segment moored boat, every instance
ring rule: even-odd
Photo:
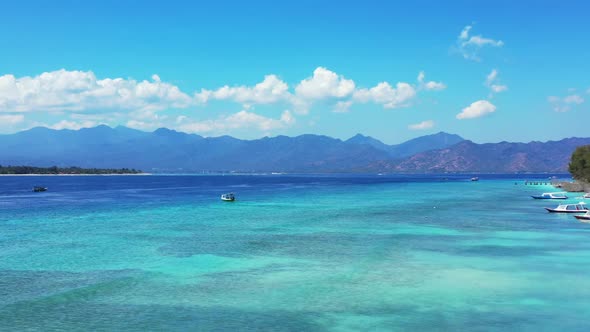
[[[582,221],[586,222],[590,222],[590,211],[582,215],[575,215],[574,217],[579,220]]]
[[[548,212],[555,213],[585,213],[589,211],[588,208],[584,202],[579,202],[581,203],[573,204],[565,204],[559,205],[555,208],[545,208]]]
[[[469,180],[476,182],[474,181],[479,181],[479,177],[473,177]]]
[[[38,186],[34,186],[32,190],[34,192],[44,192],[48,190],[48,188],[46,187]]]
[[[224,201],[231,202],[235,201],[235,195],[232,193],[221,194],[221,200]]]
[[[537,199],[566,199],[569,197],[562,192],[554,192],[552,193],[544,193],[540,195],[535,195],[531,196],[532,198]]]

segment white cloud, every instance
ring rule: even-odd
[[[410,106],[420,91],[445,90],[446,86],[443,82],[426,81],[424,72],[419,72],[417,84],[399,82],[395,84],[384,81],[370,88],[358,88],[354,81],[323,67],[317,67],[311,76],[302,80],[295,86],[291,87],[276,75],[266,75],[262,81],[254,85],[223,86],[215,89],[203,88],[199,91],[184,92],[177,86],[163,81],[156,73],[148,80],[140,80],[117,78],[99,78],[91,71],[71,71],[63,69],[34,76],[15,77],[9,74],[0,76],[0,114],[10,114],[0,118],[4,122],[24,121],[24,117],[14,113],[47,113],[51,116],[59,116],[61,121],[48,126],[60,129],[75,129],[102,123],[114,125],[122,123],[133,128],[148,130],[160,127],[190,124],[201,131],[240,128],[257,128],[263,130],[286,127],[295,121],[294,114],[307,114],[315,104],[329,105],[333,112],[348,112],[355,103],[376,103],[388,109]],[[203,121],[192,121],[189,114],[178,114],[178,110],[206,104],[214,100],[240,104],[242,111],[225,117],[205,116]],[[256,105],[271,105],[289,110],[278,118],[266,117],[253,113]],[[27,116],[29,126],[35,120]],[[173,111],[166,114],[165,110]]]
[[[0,76],[0,109],[6,112],[61,111],[83,112],[89,110],[138,109],[151,109],[180,108],[187,107],[191,102],[191,98],[174,85],[162,82],[157,75],[152,76],[153,81],[138,81],[130,79],[114,78],[98,79],[92,71],[69,71],[62,69],[51,72],[46,72],[34,77],[27,76],[18,78],[12,75],[6,75]]]
[[[350,111],[350,107],[352,106],[353,102],[349,100],[350,101],[340,101],[338,102],[333,110],[333,112],[338,113],[346,113]]]
[[[383,108],[390,109],[409,106],[410,101],[416,96],[416,90],[412,85],[403,82],[397,83],[395,89],[388,82],[381,82],[374,87],[369,89],[359,89],[354,92],[353,99],[361,103],[372,102],[379,104],[383,104]]]
[[[254,128],[263,131],[268,131],[285,128],[295,123],[296,120],[290,111],[286,110],[282,113],[280,118],[274,119],[263,116],[243,110],[242,111],[223,117],[214,120],[196,121],[192,121],[185,117],[176,120],[181,124],[178,127],[179,130],[192,133],[215,132],[222,132],[233,129],[248,128]]]
[[[429,129],[434,127],[435,122],[431,120],[427,120],[417,124],[413,124],[408,126],[409,129],[414,130],[424,130]]]
[[[49,128],[50,128],[58,130],[67,129],[74,130],[78,130],[82,128],[89,128],[97,126],[100,123],[93,121],[83,121],[79,122],[66,120],[63,120],[59,122],[49,126]]]
[[[295,89],[296,95],[301,98],[308,99],[320,99],[332,97],[341,98],[351,95],[355,89],[355,85],[354,81],[345,78],[323,67],[319,67],[314,70],[312,77],[302,80]]]
[[[505,85],[494,85],[496,84],[492,85],[491,84],[490,89],[495,93],[499,93],[507,90],[509,88]]]
[[[573,94],[562,98],[557,96],[548,96],[548,100],[555,112],[566,112],[572,109],[572,106],[579,105],[585,102],[585,99],[579,95]]]
[[[459,36],[459,39],[462,40],[467,40],[469,37],[469,32],[472,28],[472,26],[465,26],[463,30],[461,32]]]
[[[486,46],[495,47],[502,47],[504,44],[504,42],[500,40],[496,40],[489,38],[485,38],[481,35],[477,35],[471,36],[470,34],[473,26],[468,25],[461,31],[457,39],[457,49],[465,59],[479,61],[480,59],[478,55],[480,49]]]
[[[446,87],[445,83],[432,81],[425,82],[425,75],[424,71],[420,71],[417,79],[419,84],[420,89],[437,91],[440,90],[444,90]]]
[[[508,90],[508,86],[506,85],[500,84],[496,84],[499,80],[499,73],[497,69],[493,69],[486,77],[486,79],[484,85],[488,87],[490,89],[490,93],[489,98],[493,98],[494,94],[496,94]]]
[[[487,75],[486,80],[486,85],[489,86],[496,80],[498,75],[498,71],[495,69],[494,69],[490,72],[491,73]]]
[[[496,108],[493,104],[486,100],[479,100],[464,108],[461,113],[457,114],[456,118],[461,120],[462,119],[468,119],[477,118],[486,115],[486,114],[495,112]]]
[[[0,114],[0,124],[2,127],[7,126],[11,126],[20,123],[24,121],[24,115],[20,114],[6,114],[4,115]]]
[[[564,98],[564,102],[570,104],[576,104],[578,105],[583,103],[584,101],[584,100],[581,96],[577,95],[569,95]]]
[[[275,75],[266,75],[263,81],[252,87],[244,86],[231,87],[226,85],[216,90],[208,90],[204,89],[194,95],[195,99],[199,102],[205,103],[211,99],[222,100],[232,100],[245,105],[256,104],[270,104],[288,100],[292,97],[288,90],[289,88],[287,84]]]

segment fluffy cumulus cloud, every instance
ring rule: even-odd
[[[296,86],[295,91],[297,96],[304,99],[320,99],[332,97],[341,98],[351,95],[355,89],[355,84],[353,80],[347,79],[323,67],[319,67],[314,70],[313,76],[303,80]]]
[[[154,75],[151,81],[137,81],[132,79],[114,78],[98,79],[92,71],[68,71],[63,69],[56,71],[43,73],[37,76],[31,77],[27,76],[18,78],[12,75],[6,75],[0,76],[0,109],[9,112],[58,111],[72,111],[81,112],[89,110],[138,109],[151,109],[182,108],[188,106],[191,102],[191,98],[177,87],[171,84],[162,82],[158,76]]]
[[[311,76],[300,81],[295,87],[293,93],[289,92],[289,85],[274,75],[269,75],[260,83],[252,87],[248,86],[238,86],[234,87],[226,86],[213,90],[204,89],[194,95],[195,102],[204,103],[214,100],[229,100],[241,103],[243,108],[247,109],[256,104],[269,104],[286,103],[296,114],[307,114],[311,105],[320,100],[333,100],[333,112],[347,113],[354,102],[364,103],[371,102],[379,104],[388,109],[409,106],[411,100],[415,98],[418,90],[442,90],[446,88],[445,83],[433,81],[425,81],[423,72],[420,72],[417,85],[398,81],[394,88],[389,82],[382,82],[371,88],[358,88],[354,81],[324,67],[316,67]]]
[[[416,95],[416,89],[412,85],[403,82],[397,83],[395,88],[386,82],[381,82],[374,87],[369,89],[364,88],[356,90],[353,96],[353,100],[361,103],[374,102],[372,103],[382,104],[385,109],[390,109],[409,106],[410,102]]]
[[[416,124],[409,125],[408,128],[412,130],[424,130],[433,128],[435,124],[434,121],[430,120],[426,120]]]
[[[496,106],[486,100],[479,100],[464,108],[461,113],[457,114],[456,118],[460,120],[465,119],[471,119],[481,117],[487,114],[495,112]]]
[[[205,103],[210,100],[231,100],[249,106],[253,104],[270,104],[288,100],[292,97],[288,90],[289,90],[288,84],[275,75],[266,75],[263,81],[253,86],[241,86],[231,87],[227,85],[215,90],[202,89],[200,92],[195,94],[195,99],[199,102]]]
[[[485,84],[490,90],[490,99],[495,94],[508,90],[508,89],[507,85],[499,84],[499,80],[498,73],[497,69],[493,69],[486,77]]]
[[[391,109],[410,106],[419,93],[446,89],[446,85],[442,82],[426,80],[424,72],[419,73],[417,83],[398,82],[394,83],[383,81],[372,87],[358,87],[353,80],[324,67],[317,67],[310,76],[291,86],[275,74],[266,75],[259,83],[252,85],[226,85],[211,89],[203,88],[197,91],[185,92],[175,85],[164,81],[155,73],[149,80],[137,80],[129,78],[99,78],[91,71],[69,71],[64,69],[48,72],[35,76],[16,77],[10,74],[0,76],[0,119],[5,125],[23,123],[25,113],[32,113],[25,118],[32,124],[39,113],[46,113],[43,117],[52,116],[61,118],[46,126],[58,129],[77,129],[103,123],[112,124],[123,124],[136,129],[149,130],[164,126],[182,129],[193,132],[215,132],[243,128],[251,128],[267,131],[287,127],[295,123],[295,115],[307,114],[314,106],[321,105],[328,110],[341,113],[349,112],[354,104],[374,103],[386,109]],[[203,111],[204,107],[214,101],[239,104],[240,111],[225,117],[201,115],[204,120],[194,121],[189,111],[209,112],[214,106]],[[257,105],[271,105],[276,108],[289,110],[275,116],[267,117],[253,112]]]
[[[471,32],[474,26],[468,25],[463,28],[458,37],[456,42],[458,51],[464,58],[469,60],[480,61],[479,52],[483,47],[502,47],[504,44],[504,42],[500,40],[495,40],[490,38],[486,38],[481,35],[472,35]]]
[[[281,114],[280,118],[276,119],[266,117],[243,110],[227,116],[212,120],[198,121],[193,121],[184,116],[180,116],[176,119],[179,124],[178,128],[183,131],[193,133],[224,132],[231,129],[254,128],[263,131],[270,131],[285,128],[295,123],[296,120],[290,111],[286,110]]]
[[[564,97],[552,96],[548,97],[548,100],[552,107],[554,111],[559,112],[566,112],[572,109],[573,106],[581,104],[585,102],[584,98],[577,94],[572,94]]]

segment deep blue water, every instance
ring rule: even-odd
[[[410,176],[308,175],[223,176],[128,176],[0,177],[0,330],[203,330],[351,331],[356,330],[549,330],[588,331],[590,310],[590,224],[581,223],[569,215],[547,214],[542,207],[558,203],[532,200],[529,195],[554,190],[548,186],[524,186],[524,179],[547,181],[548,175],[480,175],[480,182],[469,182],[470,175]],[[220,202],[219,194],[233,190],[239,199],[233,203]],[[48,193],[31,193],[33,185],[48,186]]]

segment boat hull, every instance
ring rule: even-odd
[[[549,200],[547,199],[559,200],[563,200],[569,198],[567,197],[551,197],[535,196],[530,196],[534,199],[544,199]]]
[[[574,216],[576,219],[581,220],[586,220],[590,221],[590,216],[582,215],[578,215]]]
[[[553,213],[585,213],[589,211],[587,210],[561,210],[549,208],[545,208],[548,212]]]

